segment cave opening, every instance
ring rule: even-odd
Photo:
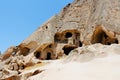
[[[51,58],[51,53],[49,51],[47,54],[46,60],[50,60]]]
[[[79,47],[82,47],[82,43],[83,42],[79,41]]]
[[[41,52],[35,52],[34,54],[37,59],[41,57]]]
[[[65,35],[65,38],[68,38],[72,37],[72,33],[71,32],[67,32]]]
[[[74,49],[78,47],[72,46],[64,46],[63,49],[64,53],[67,55]]]

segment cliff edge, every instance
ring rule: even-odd
[[[60,13],[52,17],[42,25],[34,32],[27,38],[17,46],[12,46],[6,50],[4,54],[0,55],[0,80],[57,80],[75,80],[73,79],[80,80],[104,80],[108,79],[111,80],[118,80],[120,79],[119,74],[120,72],[118,68],[119,64],[119,58],[120,60],[119,51],[120,47],[119,43],[120,41],[120,0],[75,0],[71,3],[68,3],[61,11]]]

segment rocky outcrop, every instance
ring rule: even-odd
[[[79,48],[81,47],[75,49],[69,53],[69,55],[65,58],[61,60],[57,61],[55,61],[47,66],[45,66],[43,67],[47,69],[46,70],[36,75],[30,77],[26,80],[40,80],[38,79],[45,80],[75,80],[73,79],[80,80],[107,80],[107,79],[111,80],[116,79],[114,80],[119,80],[120,78],[119,73],[120,75],[119,67],[120,67],[119,63],[120,57],[120,52],[119,54],[120,49],[120,45],[112,44],[114,45],[107,46],[109,45],[96,44],[95,45],[91,45],[83,47]]]
[[[74,2],[70,3],[63,8],[60,13],[56,15],[51,18],[45,23],[42,25],[34,32],[27,38],[22,42],[19,45],[8,48],[4,54],[0,55],[0,79],[11,80],[16,80],[14,79],[21,80],[33,80],[34,76],[41,73],[45,71],[49,68],[49,63],[56,62],[57,60],[61,62],[67,64],[65,63],[73,61],[84,62],[90,62],[90,60],[92,60],[97,57],[106,57],[108,52],[106,51],[115,49],[115,50],[110,52],[117,53],[119,53],[114,51],[119,51],[119,45],[111,45],[114,44],[119,44],[120,40],[120,0],[74,0]],[[43,79],[41,80],[45,80],[47,79]],[[107,45],[109,46],[104,46]]]

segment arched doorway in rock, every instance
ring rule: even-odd
[[[79,41],[79,47],[83,47],[81,46],[83,45],[81,41]]]
[[[46,59],[47,60],[51,60],[52,58],[51,59],[52,53],[51,52],[47,52]]]
[[[114,43],[118,44],[119,43],[117,38],[115,36],[115,32],[107,30],[104,26],[100,25],[97,25],[91,37],[91,42],[92,44],[99,43],[106,45],[110,45]]]
[[[38,59],[40,59],[41,55],[41,53],[42,52],[38,51],[34,53],[34,56]]]

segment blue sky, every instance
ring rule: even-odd
[[[66,5],[71,2],[73,2],[73,0],[0,0],[0,51],[3,52],[10,46],[14,45],[18,45],[19,44],[33,32],[41,25],[47,20],[54,15],[60,12],[62,8]]]

